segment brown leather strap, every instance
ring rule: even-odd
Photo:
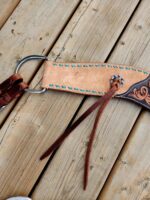
[[[92,131],[91,132],[89,141],[86,153],[85,159],[84,172],[83,188],[85,191],[88,183],[89,166],[90,158],[92,147],[96,133],[97,128],[99,120],[105,108],[111,99],[115,94],[115,93],[118,89],[118,87],[115,87],[114,85],[114,87],[110,89],[106,95],[101,98],[104,99],[104,100],[99,109],[98,110],[95,120]]]
[[[89,115],[101,104],[102,104],[110,97],[108,96],[112,94],[112,90],[114,89],[111,89],[109,93],[107,93],[102,97],[100,98],[91,106],[74,122],[71,126],[66,128],[65,130],[51,146],[44,152],[40,158],[40,160],[42,160],[48,156],[61,145],[61,144],[76,127]]]
[[[0,95],[3,93],[7,92],[11,87],[12,89],[12,86],[18,83],[23,81],[22,77],[18,74],[14,74],[0,84]]]
[[[85,159],[84,174],[84,189],[85,191],[88,181],[89,163],[90,159],[90,155],[92,147],[92,146],[96,132],[97,126],[98,126],[98,122],[102,114],[102,113],[110,100],[115,94],[118,90],[122,84],[122,78],[119,76],[112,79],[111,80],[111,87],[109,91],[102,97],[97,101],[86,111],[68,128],[67,128],[61,136],[51,145],[48,149],[40,158],[40,160],[44,159],[46,157],[51,154],[54,150],[56,150],[65,139],[80,123],[92,112],[101,104],[101,105],[96,116],[96,117],[92,132],[91,131],[90,139],[89,141]]]
[[[105,96],[104,94],[103,98],[100,98],[91,106],[75,121],[71,126],[65,129],[65,130],[53,144],[44,152],[40,158],[40,160],[42,160],[48,156],[61,145],[61,144],[76,127],[89,115],[102,103],[105,101]]]
[[[0,84],[0,107],[7,105],[9,103],[15,98],[20,96],[28,86],[27,84],[23,82],[23,78],[18,74],[15,74],[11,76],[10,77]]]

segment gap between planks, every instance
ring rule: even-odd
[[[138,118],[137,122],[132,129],[130,136],[124,146],[124,148],[119,156],[115,165],[103,189],[98,199],[103,200],[107,199],[108,200],[114,199],[118,200],[123,199],[128,200],[132,199],[145,200],[150,200],[150,189],[149,185],[150,181],[150,161],[149,163],[150,152],[149,148],[150,142],[150,135],[148,134],[150,130],[149,122],[150,118],[150,114],[148,110],[143,110],[141,114]]]
[[[136,106],[137,112],[135,118],[133,121],[133,126],[136,120],[139,115],[140,110],[141,108],[137,106],[137,108]],[[138,40],[140,38],[143,42],[144,41],[146,41],[148,45],[148,41],[149,41],[146,37],[146,34],[145,32],[145,35],[142,37],[145,37],[145,38],[143,38],[141,39],[140,35],[139,38],[137,39],[137,44],[135,45],[137,45],[139,40]],[[140,13],[144,11],[143,10],[145,11],[147,9],[143,9],[143,6],[142,4],[141,10],[138,11],[138,15],[140,16]],[[139,64],[143,65],[145,64],[146,66],[146,63],[148,64],[148,59],[147,62],[145,60],[145,62],[139,62]],[[140,29],[140,25],[136,25],[136,31],[138,28],[139,32],[141,28]],[[143,49],[140,53],[142,56],[143,52],[144,54],[145,46],[141,48],[144,49],[144,51]],[[137,55],[137,59],[136,63],[137,61],[136,65],[137,64],[139,60],[138,61],[139,57],[138,59],[138,53]],[[145,8],[147,4],[145,2],[147,2],[145,1],[143,1],[143,5],[144,4],[144,2],[145,4]],[[38,188],[37,191],[37,193],[35,196],[36,197],[38,198],[38,195],[37,197],[38,193]],[[136,17],[134,20],[134,24],[137,20],[137,19]],[[144,58],[140,58],[142,59],[146,60]],[[68,143],[66,141],[65,145]],[[110,198],[111,200],[112,195]],[[145,25],[144,28],[146,28]],[[148,32],[148,30],[145,31]],[[130,43],[132,41],[131,39]],[[63,149],[64,147],[64,146],[62,147]],[[62,151],[61,148],[60,151]],[[48,181],[48,176],[47,179]],[[137,13],[136,14],[137,16]],[[144,21],[143,22],[144,24]],[[146,46],[146,43],[145,44]],[[139,49],[138,50],[139,52]],[[115,60],[115,57],[114,58]],[[133,110],[134,112],[134,109]],[[129,131],[130,133],[130,130]],[[142,54],[141,53],[142,52]]]
[[[28,36],[23,36],[23,32],[26,32],[26,29],[22,28],[20,23],[18,26],[19,20],[18,18],[16,21],[16,17],[19,12],[23,15],[25,15],[23,11],[23,5],[25,4],[27,10],[29,4],[29,6],[33,4],[32,2],[28,1],[27,5],[23,2],[19,3],[22,5],[18,5],[22,8],[16,8],[14,14],[10,16],[8,21],[5,26],[1,29],[1,34],[0,36],[3,40],[3,36],[5,39],[5,34],[9,39],[11,36],[8,31],[9,29],[14,32],[14,33],[11,34],[15,34],[14,30],[15,28],[20,30],[17,34],[18,34],[18,38],[23,37],[22,38],[20,44],[21,46],[16,49],[15,48],[15,53],[13,52],[11,56],[6,56],[7,52],[6,52],[4,57],[5,57],[3,61],[3,56],[1,52],[0,51],[1,57],[1,62],[3,66],[5,66],[1,71],[5,72],[4,77],[1,78],[4,78],[10,76],[14,71],[14,67],[17,59],[21,59],[20,58],[28,55],[35,54],[36,51],[38,55],[39,54],[42,54],[47,55],[48,53],[52,48],[63,31],[65,27],[75,11],[82,1],[83,0],[74,0],[74,1],[70,7],[70,11],[65,11],[68,12],[68,16],[64,19],[59,20],[60,21],[62,20],[62,24],[57,23],[58,29],[56,26],[56,30],[55,32],[55,27],[53,27],[53,21],[51,21],[52,25],[50,26],[47,22],[47,28],[43,26],[43,30],[37,29],[36,31],[37,37],[41,38],[40,35],[45,34],[46,35],[49,40],[49,47],[44,41],[43,44],[39,44],[38,45],[39,41],[37,43],[36,40],[39,38],[34,39],[29,37],[30,33],[29,31],[27,35]],[[38,71],[40,67],[42,62],[37,62],[40,64],[30,62],[30,70],[27,70],[25,66],[21,70],[21,72],[26,81],[30,83],[33,78]],[[20,98],[19,99],[13,102],[7,106],[3,112],[2,111],[3,115],[4,116],[0,115],[0,127],[1,129],[3,125],[7,120],[7,119],[17,104],[19,102]],[[14,40],[12,35],[12,44],[8,47],[10,50],[13,45],[15,47],[17,43],[19,44],[19,42],[16,37]],[[25,23],[25,27],[30,27],[30,24],[35,23],[31,12],[29,17],[33,18],[33,22],[31,19],[29,25],[28,21],[23,22]],[[2,53],[6,48],[6,42],[3,46],[3,41],[0,41],[1,43]],[[54,3],[50,3],[49,7],[51,7],[55,11]],[[6,72],[5,67],[6,69],[6,66],[11,66],[11,71],[10,69]],[[24,47],[28,41],[29,39],[31,44],[28,44],[28,47]],[[36,8],[36,6],[40,3],[36,2],[35,5],[35,11],[33,8],[33,13],[35,12]],[[39,27],[41,23],[42,27],[42,17],[40,17],[41,21],[41,22],[39,20]],[[16,23],[18,24],[14,24],[16,26],[11,25],[11,21],[12,23]],[[69,3],[65,4],[67,5],[68,9],[69,10]],[[44,3],[43,5],[38,7],[40,8],[44,7]],[[55,20],[55,17],[53,20],[58,21],[57,16]],[[59,10],[61,11],[56,11],[61,13],[63,11]],[[36,41],[37,47],[34,44]],[[49,13],[51,13],[51,11],[49,8]],[[7,42],[11,43],[8,39]],[[43,15],[43,21],[45,20]],[[47,16],[48,18],[52,16]],[[40,43],[43,43],[41,42],[45,39],[43,39]],[[51,37],[50,40],[48,37]],[[33,45],[32,44],[33,41]]]
[[[46,164],[43,169],[39,175],[39,177],[37,179],[30,192],[28,195],[28,197],[32,197],[32,195],[36,187],[44,174],[50,163],[55,155],[59,149],[59,146],[52,154],[48,160]],[[83,98],[83,99],[78,108],[74,114],[67,127],[67,128],[71,126],[71,125],[75,119],[77,115],[80,110],[80,109],[84,103],[86,99],[87,98]]]
[[[111,55],[115,49],[117,45],[125,31],[130,22],[134,16],[135,13],[139,7],[141,2],[141,0],[139,0],[138,4],[136,6],[131,15],[124,26],[124,27],[120,33],[120,34],[117,39],[113,46],[112,47],[108,55],[104,61],[105,62],[107,62],[111,56]],[[39,177],[35,183],[29,194],[29,197],[32,197],[32,193],[33,194],[36,187],[47,169],[50,163],[59,149],[59,146],[54,153],[53,152],[49,159],[47,163],[39,176]],[[75,113],[72,118],[67,127],[71,126],[71,125],[76,118],[76,117],[78,114],[81,108],[84,104],[85,100],[89,99],[88,98],[88,96],[85,96],[81,102]],[[124,144],[122,148],[123,150],[123,148],[125,144]],[[104,183],[104,186],[102,188],[106,185]],[[61,53],[57,56],[58,57]],[[121,149],[120,153],[122,151]],[[57,59],[56,57],[56,59],[55,62]],[[51,49],[52,51],[52,48]],[[135,122],[136,124],[136,121]],[[125,142],[126,144],[126,141]],[[114,164],[115,166],[115,163]],[[113,170],[113,167],[112,168]],[[111,171],[110,172],[111,174]],[[109,175],[108,176],[109,178]],[[107,183],[107,180],[106,181]]]
[[[4,25],[14,11],[20,2],[22,0],[9,0],[6,4],[6,0],[1,0],[0,5],[0,31]]]
[[[47,56],[48,56],[48,55],[54,46],[61,35],[68,24],[70,20],[78,8],[82,1],[83,0],[80,0],[74,8],[71,13],[69,17],[68,15],[68,18],[58,33],[58,34],[50,46],[47,50],[45,54],[43,55]],[[13,105],[12,103],[12,106],[9,111],[8,113],[3,120],[0,125],[0,129],[1,129],[3,125],[7,120],[7,119],[13,110],[17,105],[23,95],[17,99]],[[35,72],[34,71],[31,77],[28,82],[29,86],[30,84],[38,72],[39,70],[42,66],[44,62],[45,61],[40,61],[39,64],[36,69]],[[37,85],[39,84],[38,82]]]
[[[116,166],[118,162],[118,161],[123,153],[124,153],[126,146],[129,142],[132,136],[132,133],[134,129],[138,122],[142,112],[142,108],[139,113],[139,114],[134,122],[134,123],[129,133],[129,134],[125,140],[124,144],[123,144],[121,149],[117,156],[115,161],[105,181],[104,185],[103,185],[99,194],[97,198],[97,200],[100,200],[101,196],[102,195],[108,191],[106,189],[110,179],[111,179],[112,175],[116,168]]]

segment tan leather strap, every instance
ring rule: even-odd
[[[50,89],[60,90],[77,93],[101,96],[109,90],[110,86],[109,82],[110,78],[114,75],[120,75],[125,81],[124,85],[115,95],[124,93],[134,84],[140,81],[145,79],[149,74],[149,72],[145,70],[134,67],[122,65],[109,64],[105,63],[57,63],[50,61],[46,61],[45,64],[45,70],[43,78],[42,87]]]
[[[130,66],[113,64],[103,63],[58,63],[50,61],[45,61],[45,70],[42,83],[42,87],[44,88],[57,90],[61,90],[69,92],[78,93],[88,95],[102,96],[109,90],[110,84],[110,80],[113,75],[120,75],[125,81],[123,86],[120,90],[116,92],[115,97],[117,97],[131,100],[145,107],[150,110],[150,80],[149,71],[141,68],[134,67]]]

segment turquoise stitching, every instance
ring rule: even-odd
[[[60,87],[66,89],[66,86],[62,86]]]
[[[60,67],[64,66],[62,65],[64,64],[59,64]]]
[[[57,64],[55,63],[53,63],[53,66],[57,66]]]
[[[74,89],[72,87],[68,87],[69,91],[70,90]]]
[[[59,85],[49,84],[49,87],[52,88],[59,88],[60,89],[61,88],[66,89],[66,88],[70,90],[73,90],[83,92],[91,93],[95,94],[99,94],[103,95],[104,93],[103,92],[99,92],[98,90],[98,92],[94,90],[87,90],[76,88],[74,88],[69,86],[61,85],[63,86]]]
[[[55,85],[56,88],[60,88],[60,86],[59,85]]]
[[[130,68],[134,71],[136,71],[136,69],[134,68]]]
[[[56,67],[54,66],[61,67],[73,67],[71,68],[80,67],[101,67],[114,68],[118,68],[122,70],[130,70],[141,73],[145,74],[149,74],[149,72],[143,70],[137,69],[130,67],[124,66],[126,67],[120,66],[119,66],[108,64],[109,65],[105,64],[75,64],[77,63],[73,64],[57,63],[52,63],[53,66]]]
[[[92,93],[97,93],[97,92],[92,90]]]

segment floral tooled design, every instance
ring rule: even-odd
[[[149,91],[150,83],[149,81],[148,86],[141,86],[141,88],[137,89],[138,88],[133,89],[133,92],[128,95],[131,96],[140,101],[144,101],[142,100],[146,101],[146,103],[150,105],[150,96]]]
[[[140,105],[141,105],[146,108],[150,110],[150,73],[145,79],[138,82],[132,85],[125,93],[118,95],[116,96],[118,97],[122,97],[120,98],[131,100]]]

